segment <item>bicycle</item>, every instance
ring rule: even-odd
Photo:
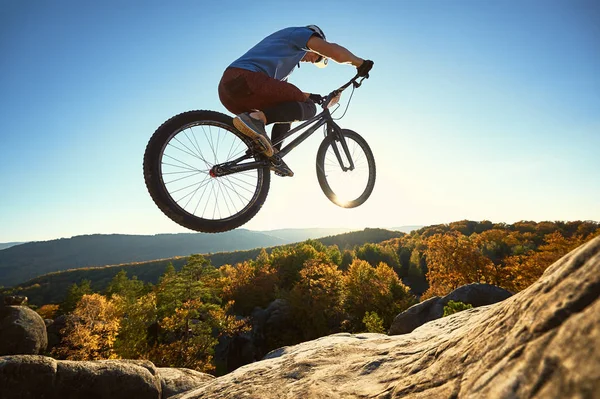
[[[146,186],[154,202],[165,215],[178,224],[189,229],[209,233],[223,232],[242,226],[258,213],[265,201],[270,187],[270,170],[278,171],[284,157],[321,127],[325,126],[325,136],[317,151],[316,172],[320,187],[329,200],[341,207],[352,208],[363,204],[370,196],[375,185],[376,169],[373,154],[367,142],[355,131],[340,128],[334,120],[330,108],[336,105],[342,92],[352,84],[353,89],[360,87],[366,76],[360,78],[358,74],[344,85],[328,94],[321,102],[322,112],[291,130],[281,137],[280,142],[301,131],[307,129],[270,158],[262,155],[251,139],[239,132],[234,126],[231,117],[215,111],[201,110],[184,112],[169,119],[158,128],[149,141],[145,150],[143,167]]]

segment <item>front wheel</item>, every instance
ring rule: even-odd
[[[316,167],[317,177],[322,190],[331,201],[340,207],[349,208],[357,207],[365,202],[371,194],[375,184],[376,170],[373,154],[366,141],[356,132],[346,129],[341,129],[341,135],[347,145],[347,152],[338,136],[334,135],[327,136],[321,144],[317,152]]]
[[[242,225],[251,219],[261,208],[266,198],[270,184],[270,171],[268,167],[253,169],[223,176],[216,177],[210,172],[214,165],[234,160],[246,154],[251,154],[252,142],[232,125],[232,117],[212,111],[191,111],[174,116],[157,129],[147,145],[144,157],[144,175],[147,188],[154,201],[164,214],[180,225],[193,230],[210,233],[227,231]],[[258,154],[253,159],[258,160]]]

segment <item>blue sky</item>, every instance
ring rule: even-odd
[[[296,174],[292,179],[273,177],[267,201],[259,214],[243,227],[256,230],[296,227],[386,227],[436,224],[465,219],[512,223],[519,220],[600,220],[600,2],[591,0],[498,1],[446,0],[352,2],[348,1],[259,2],[141,1],[118,2],[44,1],[35,3],[5,0],[0,5],[0,242],[42,240],[96,233],[150,234],[187,231],[163,216],[145,190],[141,165],[145,145],[156,128],[169,117],[193,108],[227,112],[218,101],[216,86],[225,67],[266,35],[282,27],[312,24],[321,26],[329,40],[345,46],[359,56],[376,61],[370,79],[355,92],[348,112],[339,125],[359,132],[371,144],[379,171],[373,196],[363,206],[350,210],[335,207],[320,191],[313,167],[320,136],[315,134],[285,159]],[[327,93],[354,75],[351,67],[332,63],[324,71],[305,64],[291,76],[291,82],[308,92]]]

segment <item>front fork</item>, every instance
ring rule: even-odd
[[[351,171],[355,168],[348,146],[346,141],[343,136],[341,128],[335,123],[332,122],[328,124],[328,136],[332,137],[331,145],[342,170],[345,172],[349,170]],[[337,143],[340,143],[343,151],[350,166],[346,166],[342,157],[339,149]]]

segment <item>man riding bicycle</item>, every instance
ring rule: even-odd
[[[219,97],[223,105],[231,112],[237,115],[233,121],[235,128],[258,144],[266,156],[270,157],[281,148],[281,137],[291,128],[291,122],[309,119],[317,114],[315,102],[321,102],[321,97],[315,94],[305,93],[295,86],[286,81],[299,62],[310,62],[320,67],[325,67],[329,58],[339,63],[350,64],[357,68],[359,76],[366,76],[373,65],[373,61],[361,59],[339,44],[327,42],[324,32],[315,24],[304,27],[289,27],[276,32],[268,36],[235,61],[226,69],[218,86]],[[264,129],[266,124],[273,124],[272,135],[273,146]],[[293,172],[285,164],[284,168],[278,168],[284,175],[293,176]]]

